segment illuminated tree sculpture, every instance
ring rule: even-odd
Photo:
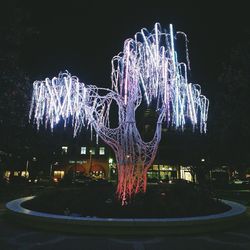
[[[178,63],[174,42],[178,34],[186,36],[183,32],[177,32],[174,37],[172,24],[168,32],[162,31],[160,26],[157,22],[151,33],[144,29],[137,33],[134,38],[125,40],[123,51],[112,59],[112,89],[99,88],[93,85],[86,85],[79,81],[77,77],[71,76],[68,72],[60,73],[58,77],[51,80],[47,78],[43,81],[34,81],[33,97],[30,112],[30,119],[34,119],[38,129],[41,124],[49,125],[51,129],[62,119],[67,123],[72,123],[75,135],[85,126],[95,130],[96,134],[114,150],[117,164],[118,174],[117,196],[124,206],[137,192],[146,192],[147,171],[152,164],[156,154],[161,137],[162,123],[183,130],[186,123],[191,123],[194,128],[199,128],[201,133],[206,132],[206,125],[209,102],[207,98],[201,94],[199,85],[189,83],[187,77],[187,67],[185,63]],[[153,139],[148,143],[143,141],[136,126],[135,113],[144,98],[149,106],[154,101],[158,115],[156,128]],[[116,103],[118,107],[119,126],[111,129],[109,115],[112,101]],[[188,66],[189,67],[188,54],[186,49]]]

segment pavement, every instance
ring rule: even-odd
[[[6,221],[3,216],[5,211],[3,204],[0,204],[0,250],[58,250],[56,249],[64,250],[68,249],[73,250],[166,250],[190,250],[211,250],[209,249],[218,250],[250,250],[250,223],[240,227],[223,232],[211,233],[187,236],[141,237],[126,237],[98,236],[76,235],[41,231],[23,227]]]

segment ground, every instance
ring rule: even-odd
[[[142,238],[138,237],[134,238],[133,237],[119,238],[110,236],[108,237],[101,237],[96,236],[92,237],[83,235],[81,236],[66,234],[46,232],[20,227],[4,221],[2,216],[3,208],[1,208],[0,223],[0,249],[3,250],[54,250],[58,249],[62,250],[66,249],[83,250],[145,250],[159,250],[170,249],[181,250],[185,249],[200,250],[212,249],[221,250],[236,250],[250,249],[250,224],[241,228],[236,228],[225,232],[187,236],[179,236],[153,237]]]
[[[0,205],[0,250],[40,250],[44,249],[49,250],[59,249],[62,250],[67,249],[100,250],[131,250],[157,250],[172,249],[176,250],[181,249],[204,250],[208,249],[225,250],[236,250],[250,249],[250,223],[246,223],[246,225],[223,232],[211,233],[197,235],[185,236],[147,237],[148,238],[138,237],[119,237],[106,236],[108,237],[96,236],[74,235],[52,232],[54,233],[41,231],[20,227],[18,225],[5,221],[3,217],[4,209],[4,204],[3,201]]]

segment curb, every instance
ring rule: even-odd
[[[193,217],[175,218],[163,218],[135,219],[131,218],[127,219],[111,218],[98,218],[78,217],[59,215],[37,212],[26,209],[21,206],[22,203],[33,198],[33,197],[26,197],[11,201],[6,204],[7,211],[6,218],[14,221],[23,225],[38,229],[49,230],[72,233],[94,235],[134,235],[184,235],[220,231],[231,228],[243,222],[246,218],[246,207],[238,203],[230,201],[222,200],[225,204],[230,205],[232,209],[223,213],[213,215]]]

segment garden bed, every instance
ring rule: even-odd
[[[219,200],[212,197],[206,192],[195,185],[185,184],[154,186],[149,186],[146,194],[138,194],[127,206],[121,206],[115,197],[115,188],[111,185],[91,185],[79,187],[59,187],[49,190],[44,191],[34,198],[23,203],[22,207],[35,211],[61,215],[67,215],[84,217],[117,218],[172,218],[185,217],[202,216],[221,213],[227,211],[231,208]]]

